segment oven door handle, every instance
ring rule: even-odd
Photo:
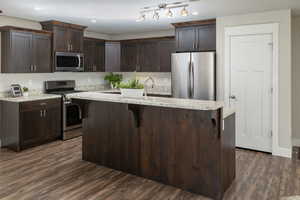
[[[81,56],[79,55],[77,55],[78,59],[78,69],[82,68],[81,67]]]

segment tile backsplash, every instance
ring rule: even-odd
[[[19,84],[25,86],[29,88],[31,94],[43,93],[44,89],[44,81],[51,80],[75,80],[77,89],[82,90],[101,90],[110,87],[104,79],[104,76],[108,73],[83,73],[61,72],[58,73],[32,74],[0,74],[0,96],[7,96],[11,84]],[[155,88],[150,89],[159,92],[171,92],[171,73],[135,73],[129,72],[127,73],[122,73],[124,81],[126,81],[136,76],[142,82],[149,76],[153,77],[155,81]]]

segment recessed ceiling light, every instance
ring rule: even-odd
[[[42,8],[37,6],[36,7],[35,5],[34,10],[38,11],[42,10]]]
[[[196,11],[195,11],[191,13],[193,14],[191,15],[195,15],[195,16],[200,14]]]
[[[96,23],[98,21],[95,19],[91,19],[92,24],[93,23]]]

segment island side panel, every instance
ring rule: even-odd
[[[104,102],[90,101],[86,107],[85,105],[85,118],[83,121],[83,160],[92,162],[115,169],[138,175],[139,173],[139,138],[137,128],[135,127],[133,115],[128,110],[127,104]]]
[[[236,153],[235,146],[236,148],[235,139],[236,134],[235,131],[235,114],[232,114],[224,119],[224,128],[223,132],[221,136],[222,158],[222,179],[223,191],[225,192],[230,186],[234,180],[236,175]]]
[[[220,136],[221,121],[220,123],[221,110],[213,111],[188,110],[147,106],[143,106],[141,118],[142,119],[139,134],[141,138],[140,156],[141,176],[175,186],[186,190],[218,199],[222,198],[223,194],[221,183],[221,167]]]

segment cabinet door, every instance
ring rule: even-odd
[[[93,70],[94,63],[95,51],[95,46],[94,42],[93,42],[90,40],[84,40],[84,67],[86,72],[92,72]]]
[[[53,29],[53,40],[54,45],[53,47],[55,52],[65,52],[69,51],[69,42],[68,33],[68,29],[64,27],[55,26]]]
[[[121,56],[121,47],[119,42],[106,42],[105,47],[105,71],[108,72],[119,72],[121,71],[120,67],[121,63],[120,64]]]
[[[71,47],[71,51],[74,52],[78,53],[83,52],[83,31],[81,30],[73,29],[69,29],[69,39]]]
[[[32,67],[33,63],[32,46],[32,34],[30,33],[16,32],[12,32],[11,35],[11,44],[10,55],[11,55],[8,61],[8,63],[10,63],[9,67],[8,72],[19,73],[24,73],[31,72],[33,68]]]
[[[193,27],[182,27],[180,28],[176,28],[176,38],[177,44],[176,51],[178,52],[182,52],[195,51],[196,41],[196,29]]]
[[[160,72],[171,72],[171,54],[175,52],[175,40],[162,40],[164,41],[160,41],[159,46],[159,52],[160,60],[159,58],[160,64]]]
[[[38,34],[33,34],[33,55],[34,63],[35,69],[34,67],[34,72],[43,73],[51,72],[51,36]]]
[[[216,25],[214,24],[210,24],[212,25],[205,25],[197,27],[197,43],[196,45],[197,51],[211,51],[216,50]]]
[[[20,113],[20,140],[21,148],[23,149],[34,146],[41,143],[43,139],[44,133],[44,124],[45,122],[42,115],[42,108],[39,109],[37,108],[38,109],[28,110]]]
[[[45,114],[44,118],[46,122],[45,124],[44,131],[45,134],[44,139],[46,141],[51,141],[57,139],[62,138],[62,122],[61,118],[62,118],[60,102],[58,102],[58,104],[51,105],[46,107],[45,110]]]
[[[138,46],[137,42],[124,42],[122,43],[121,44],[121,71],[124,72],[132,72],[137,70],[138,60]]]
[[[146,72],[159,72],[159,55],[158,42],[156,41],[143,41],[139,43],[139,58],[138,67],[137,71]]]
[[[105,70],[105,43],[103,42],[95,42],[95,56],[94,60],[95,59],[94,63],[95,67],[94,71],[99,72],[104,72]],[[116,56],[115,54],[114,56]]]

